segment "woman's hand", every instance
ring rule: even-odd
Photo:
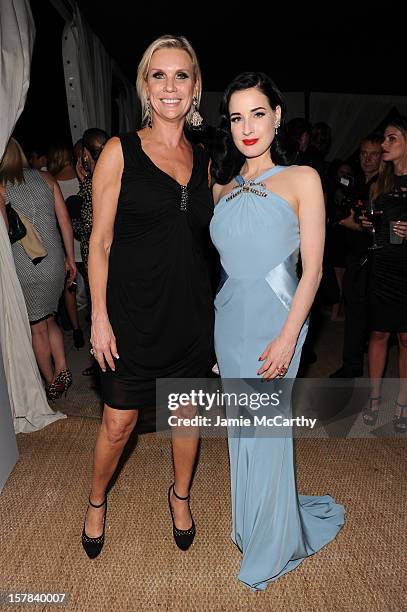
[[[93,320],[91,330],[91,336],[92,354],[99,364],[104,373],[106,370],[106,366],[105,359],[112,371],[115,371],[115,367],[114,358],[118,359],[119,357],[117,350],[116,341],[111,325],[107,316]]]
[[[406,240],[407,236],[407,221],[403,221],[397,220],[393,227],[393,229],[394,233],[398,236]]]
[[[74,261],[66,257],[65,262],[65,273],[68,278],[67,279],[67,287],[69,288],[75,280],[76,279],[77,271],[76,265]]]
[[[349,216],[339,221],[339,225],[341,225],[349,229],[356,231],[362,231],[360,224],[355,221],[355,210],[351,208],[351,212]]]
[[[296,343],[292,341],[286,340],[280,336],[268,344],[265,350],[259,358],[259,360],[264,362],[258,371],[258,375],[263,375],[262,378],[267,379],[275,378],[279,375],[279,371],[282,372],[287,371],[295,350]]]
[[[364,215],[360,215],[359,219],[362,227],[367,230],[371,230],[373,228],[373,224],[369,221],[368,222],[368,218],[363,214]]]

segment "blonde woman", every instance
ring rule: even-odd
[[[31,328],[33,348],[40,371],[46,383],[46,392],[49,400],[55,400],[64,392],[66,393],[72,382],[72,375],[67,365],[62,332],[55,320],[59,299],[64,287],[65,277],[69,287],[76,278],[76,266],[74,260],[72,225],[58,184],[49,173],[29,168],[19,144],[12,138],[9,142],[0,165],[0,191],[6,203],[10,203],[17,212],[23,214],[32,224],[37,231],[47,252],[46,256],[38,263],[34,264],[18,241],[12,247],[17,274],[24,294]],[[57,222],[60,228],[60,234],[57,228]]]
[[[393,426],[396,433],[405,434],[407,429],[407,243],[407,117],[396,117],[385,128],[382,146],[383,153],[378,179],[371,189],[371,198],[374,210],[379,212],[379,221],[376,228],[376,240],[379,248],[371,250],[371,262],[369,280],[369,291],[368,320],[370,331],[368,355],[368,365],[371,388],[368,408],[364,409],[363,418],[366,425],[374,426],[378,420],[382,379],[385,368],[390,334],[397,333],[399,345],[399,373],[400,383],[393,416]],[[362,216],[362,224],[366,227],[371,227],[371,222]]]
[[[138,67],[137,88],[142,105],[144,127],[137,133],[110,138],[97,162],[93,182],[93,228],[90,241],[89,268],[92,308],[92,351],[101,368],[104,412],[95,447],[92,486],[82,537],[83,547],[90,558],[96,557],[102,549],[107,505],[106,490],[140,411],[155,406],[155,380],[162,377],[204,377],[211,365],[213,328],[212,299],[208,272],[204,255],[213,208],[208,182],[208,159],[205,151],[188,140],[184,127],[200,123],[198,108],[201,92],[201,75],[196,55],[189,42],[183,37],[162,36],[151,44],[145,52]],[[195,526],[189,507],[189,491],[199,438],[191,432],[191,437],[173,437],[174,482],[168,493],[175,542],[182,551],[190,547],[195,534]]]

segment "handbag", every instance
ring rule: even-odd
[[[42,242],[40,235],[29,220],[20,212],[20,218],[26,229],[26,235],[17,242],[19,242],[34,265],[36,265],[41,262],[43,258],[47,256],[47,251]]]
[[[27,231],[25,226],[17,212],[11,205],[9,202],[6,206],[6,211],[9,228],[8,233],[11,244],[12,244],[26,236]]]

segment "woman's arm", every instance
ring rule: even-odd
[[[115,369],[113,356],[118,358],[116,342],[108,317],[106,302],[106,293],[109,255],[113,237],[114,224],[121,185],[121,180],[124,164],[120,139],[114,136],[106,144],[99,158],[94,172],[92,185],[93,225],[89,245],[89,257],[88,268],[92,307],[92,323],[91,340],[95,357],[104,372],[106,368],[105,359],[113,371]]]
[[[300,246],[303,272],[294,296],[288,316],[278,338],[270,343],[259,359],[264,362],[258,373],[264,374],[263,378],[273,378],[278,374],[277,370],[283,367],[288,368],[294,353],[299,334],[312,306],[322,275],[322,268],[325,234],[325,210],[324,199],[320,179],[316,171],[308,167],[298,167],[294,181],[298,182],[295,190],[298,194],[298,211],[300,230]]]
[[[70,286],[75,279],[77,273],[74,258],[73,233],[70,217],[60,188],[57,182],[49,172],[42,171],[41,174],[50,186],[54,195],[54,200],[55,212],[61,233],[66,255],[65,266],[65,271],[70,274],[66,285]]]

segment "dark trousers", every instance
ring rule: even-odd
[[[368,264],[366,263],[362,266],[360,262],[362,256],[356,255],[348,254],[345,274],[343,284],[343,292],[345,308],[345,321],[343,355],[343,365],[346,369],[363,371],[364,350],[367,337],[367,293],[368,271]]]

